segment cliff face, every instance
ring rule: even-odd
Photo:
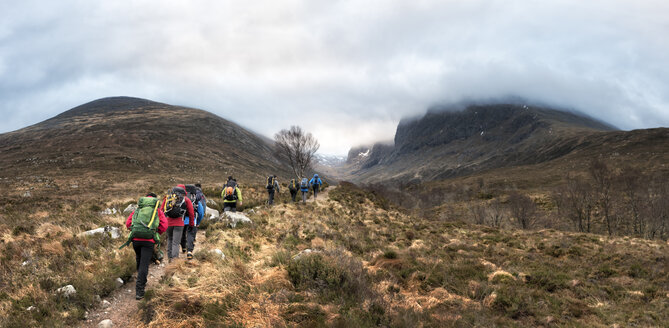
[[[349,153],[348,163],[355,166],[350,172],[356,179],[368,182],[375,180],[393,180],[398,179],[427,181],[468,174],[477,170],[490,169],[514,165],[532,164],[550,160],[565,155],[582,144],[578,137],[614,130],[610,126],[586,117],[571,113],[522,105],[503,105],[470,106],[463,110],[455,111],[442,108],[435,108],[419,119],[405,120],[398,125],[393,145],[379,144],[373,146],[353,149]]]

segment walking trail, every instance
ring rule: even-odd
[[[125,284],[103,300],[107,301],[111,304],[104,308],[102,304],[89,312],[88,319],[82,322],[80,327],[85,328],[97,328],[99,323],[104,320],[109,319],[112,321],[114,327],[136,327],[145,325],[141,320],[139,313],[138,305],[140,301],[135,300],[135,285],[137,273],[135,273],[132,280]],[[166,269],[172,266],[178,265],[179,261],[185,261],[185,254],[180,254],[180,258],[175,262],[167,265],[166,260],[161,265],[151,264],[149,269],[146,290],[152,289],[158,285],[164,274]],[[329,191],[334,189],[334,186],[329,186],[326,190],[319,192],[317,200],[311,197],[306,202],[315,202],[326,201],[328,198]],[[197,240],[195,246],[195,252],[203,247],[207,247],[204,230],[197,233]],[[265,254],[259,254],[258,259],[262,258]]]
[[[130,327],[145,326],[140,320],[138,305],[140,301],[135,300],[135,286],[137,273],[135,273],[132,280],[128,282],[107,297],[102,299],[111,303],[104,309],[102,303],[97,307],[89,312],[88,319],[82,322],[80,327],[85,328],[97,328],[99,323],[104,320],[109,319],[112,321],[114,327]],[[149,268],[146,290],[156,287],[162,278],[167,267],[176,265],[181,261],[185,261],[186,254],[180,254],[179,259],[170,264],[167,264],[167,251],[163,249],[165,256],[164,262],[159,265],[151,264]],[[198,232],[195,245],[195,251],[202,248],[206,241],[205,234],[203,230],[202,233]]]

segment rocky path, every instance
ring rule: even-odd
[[[135,300],[135,285],[137,274],[135,273],[132,280],[125,284],[110,295],[102,300],[98,307],[90,312],[87,319],[79,326],[83,328],[112,327],[103,325],[103,320],[110,320],[114,327],[135,327],[144,325],[140,320],[138,305],[140,301]],[[159,265],[151,264],[149,268],[146,290],[151,289],[158,285],[165,272],[165,269],[178,263],[167,264],[167,256],[165,255],[165,261]],[[196,251],[205,244],[205,234],[204,231],[197,233],[197,240],[195,246]],[[185,254],[180,254],[179,261],[185,261]]]
[[[316,200],[313,196],[307,199],[307,202],[322,201],[327,200],[328,198],[329,192],[335,188],[334,186],[331,186],[327,188],[326,189],[319,192],[317,197]],[[300,197],[302,196],[300,195],[299,195]]]

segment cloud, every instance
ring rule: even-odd
[[[269,137],[282,128],[298,124],[320,139],[323,153],[345,154],[349,147],[392,138],[400,118],[424,112],[430,105],[472,99],[502,98],[511,95],[564,108],[573,108],[624,129],[669,126],[669,65],[665,60],[669,49],[669,4],[665,1],[522,1],[518,0],[424,1],[185,1],[136,1],[86,2],[67,0],[55,2],[27,1],[0,3],[0,113],[5,119],[0,125],[0,132],[10,131],[40,121],[88,101],[107,96],[126,95],[206,109]]]

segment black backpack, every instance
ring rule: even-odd
[[[298,187],[295,179],[291,179],[289,186],[289,189],[291,190],[295,190],[299,189],[296,187]]]
[[[197,194],[197,188],[196,186],[191,184],[187,184],[186,186],[185,184],[187,195],[188,193],[188,197],[193,205],[194,209],[196,208],[198,199]]]
[[[274,188],[274,176],[269,176],[267,179],[267,187],[266,185],[267,190],[273,190]]]
[[[164,210],[165,215],[171,218],[178,218],[183,217],[186,211],[186,206],[185,202],[186,192],[183,188],[179,187],[174,187],[169,191],[165,201]]]

